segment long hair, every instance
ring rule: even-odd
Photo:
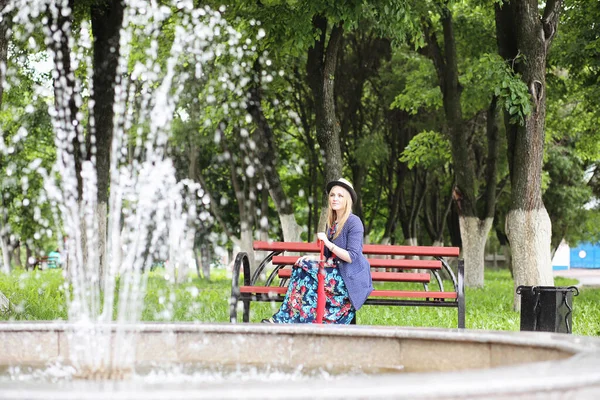
[[[347,193],[345,207],[340,211],[340,215],[338,216],[336,211],[332,210],[328,200],[327,218],[326,227],[327,233],[334,224],[337,218],[337,225],[336,232],[333,237],[333,239],[337,238],[341,232],[348,218],[351,213],[353,204],[352,199],[348,191],[344,189]]]

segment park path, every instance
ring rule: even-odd
[[[575,286],[580,287],[593,287],[600,288],[600,268],[596,269],[577,268],[573,268],[568,270],[564,270],[554,271],[554,276],[558,276],[575,279],[580,282]]]

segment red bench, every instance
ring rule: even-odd
[[[463,259],[459,259],[456,276],[448,263],[447,258],[459,258],[459,247],[379,245],[365,244],[362,252],[367,256],[372,269],[385,269],[386,272],[372,271],[373,282],[410,282],[423,284],[423,290],[373,290],[364,305],[456,307],[458,311],[458,328],[465,328],[464,266]],[[237,305],[240,300],[243,305],[243,322],[249,322],[250,301],[282,301],[287,290],[287,282],[291,275],[291,269],[285,267],[293,265],[299,256],[281,255],[287,252],[303,254],[319,253],[319,243],[254,241],[253,248],[257,251],[270,251],[251,276],[248,254],[243,252],[238,253],[233,267],[232,286],[232,295],[230,307],[230,322],[237,321]],[[452,285],[452,290],[444,291],[444,283],[440,275],[442,269],[446,270]],[[433,257],[429,260],[411,259],[373,258],[373,256]],[[267,277],[264,285],[259,285],[258,280],[269,265],[274,267]],[[429,291],[428,286],[433,275],[439,287],[438,291]],[[389,272],[399,270],[425,270],[428,272]],[[239,284],[241,272],[243,275],[243,286]],[[273,286],[275,278],[279,278],[278,286]]]

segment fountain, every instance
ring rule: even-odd
[[[209,324],[141,324],[136,327],[136,375],[125,381],[103,381],[62,379],[71,372],[51,365],[62,365],[69,357],[68,324],[0,324],[0,365],[12,365],[9,379],[0,379],[0,398],[14,399],[53,398],[79,399],[116,398],[157,399],[171,396],[179,398],[313,398],[484,399],[509,399],[554,398],[595,399],[600,390],[600,341],[595,338],[538,332],[498,332],[356,326],[351,327],[319,326],[284,326]],[[45,374],[36,371],[34,367],[44,367]],[[155,372],[142,373],[149,365]]]
[[[67,123],[72,99],[83,110],[83,93],[93,91],[89,81],[78,82],[57,72],[56,104],[50,107],[56,135],[57,161],[52,171],[44,171],[47,197],[62,222],[69,259],[69,276],[72,292],[69,298],[69,322],[0,324],[0,399],[65,398],[235,398],[328,397],[351,398],[387,397],[413,399],[424,398],[529,398],[540,391],[555,396],[569,395],[578,399],[593,398],[600,389],[600,340],[555,334],[354,326],[350,327],[156,323],[139,323],[145,280],[144,270],[156,259],[169,259],[168,279],[174,279],[176,266],[185,264],[190,256],[193,236],[188,228],[203,212],[193,205],[207,205],[208,201],[194,201],[195,196],[206,197],[198,185],[176,179],[174,166],[166,155],[168,132],[188,82],[202,79],[204,66],[214,62],[217,53],[239,61],[235,73],[223,70],[216,80],[236,92],[239,88],[230,81],[232,75],[240,76],[249,64],[242,61],[252,49],[214,10],[193,8],[191,1],[178,1],[173,4],[180,11],[169,56],[164,63],[159,60],[158,26],[172,16],[170,8],[152,2],[127,0],[124,14],[115,102],[114,135],[111,151],[108,238],[105,252],[98,254],[100,224],[95,167],[93,156],[79,166],[72,145],[85,126],[83,111],[75,116],[77,123]],[[70,43],[73,52],[61,54],[60,45],[50,46],[56,65],[64,65],[64,56],[90,75],[90,27],[83,23],[78,29],[77,40],[64,36],[70,26],[47,24],[50,17],[59,21],[70,14],[67,0],[14,1],[5,12],[24,28],[22,35],[33,35],[35,21],[45,22],[47,42]],[[143,63],[129,58],[134,52],[132,37],[149,37]],[[192,61],[196,63],[193,73],[180,67]],[[113,308],[117,294],[120,304],[114,320]],[[99,265],[107,265],[101,276]],[[221,41],[213,48],[217,35]]]

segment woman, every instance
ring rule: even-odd
[[[364,230],[362,222],[357,216],[351,213],[352,205],[357,201],[357,196],[350,182],[342,178],[328,183],[326,187],[329,199],[326,227],[326,233],[320,232],[316,236],[325,243],[325,287],[326,301],[323,323],[349,324],[353,320],[356,312],[363,304],[373,289],[369,263],[362,253],[362,244]],[[305,256],[299,258],[294,265],[287,292],[279,311],[270,318],[261,321],[267,323],[312,323],[316,317],[319,256]]]

